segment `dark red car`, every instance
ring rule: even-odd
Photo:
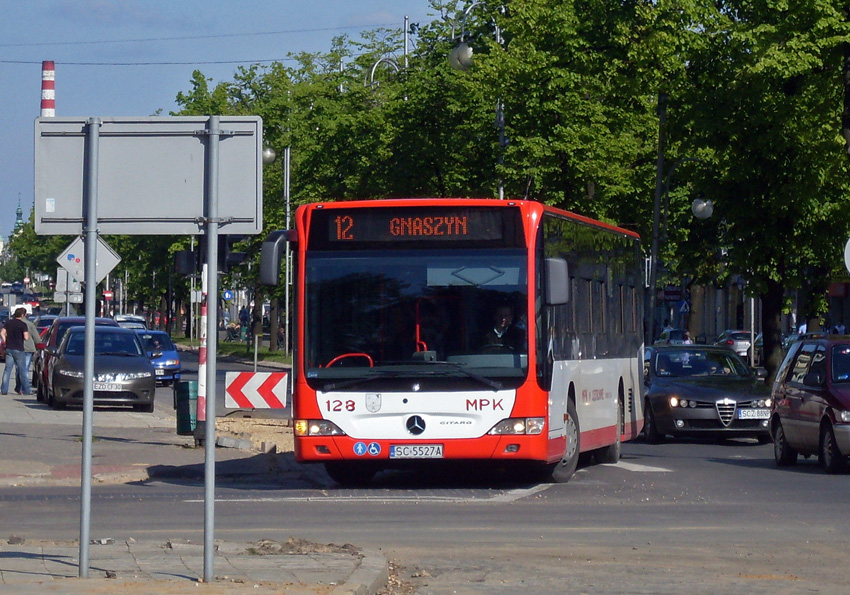
[[[58,346],[68,329],[72,327],[85,325],[85,317],[58,317],[53,320],[50,326],[36,345],[36,352],[33,358],[32,369],[32,384],[37,396],[37,400],[46,402],[48,381],[47,376],[49,361],[51,357],[49,350],[55,350]],[[117,322],[110,318],[95,318],[95,325],[118,326]]]
[[[793,343],[778,372],[772,390],[773,404],[770,427],[774,443],[774,453],[777,466],[788,466],[796,463],[799,454],[806,456],[817,455],[819,462],[829,474],[845,471],[850,453],[850,338],[836,338],[820,335],[808,335]]]

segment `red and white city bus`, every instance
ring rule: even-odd
[[[479,199],[389,199],[308,204],[295,210],[295,230],[272,232],[262,246],[261,281],[278,284],[284,244],[291,241],[294,252],[294,345],[292,407],[297,461],[323,463],[332,479],[341,484],[367,483],[380,469],[437,460],[488,461],[516,466],[562,483],[574,474],[580,453],[594,453],[598,462],[617,462],[621,442],[637,437],[643,426],[642,262],[639,237],[633,232],[531,201]]]

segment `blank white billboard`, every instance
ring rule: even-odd
[[[206,215],[206,178],[209,138],[207,132],[210,117],[100,118],[97,166],[97,213],[99,233],[135,235],[192,235],[205,233],[203,219]],[[35,232],[41,235],[74,235],[83,232],[87,133],[90,118],[37,118],[35,124]],[[262,229],[262,119],[257,116],[219,116],[220,135],[218,158],[218,214],[220,234],[258,234]]]

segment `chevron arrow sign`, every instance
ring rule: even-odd
[[[288,373],[284,372],[268,373],[246,372],[227,372],[225,379],[225,408],[248,409],[275,408],[285,408],[286,402]]]

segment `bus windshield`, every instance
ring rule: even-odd
[[[463,390],[471,386],[516,387],[524,380],[528,368],[526,322],[528,281],[525,250],[517,248],[477,249],[456,248],[449,250],[386,250],[308,251],[306,261],[306,302],[303,359],[307,381],[312,387],[328,391],[345,387],[390,390],[395,386],[409,390],[413,379],[419,387]]]

